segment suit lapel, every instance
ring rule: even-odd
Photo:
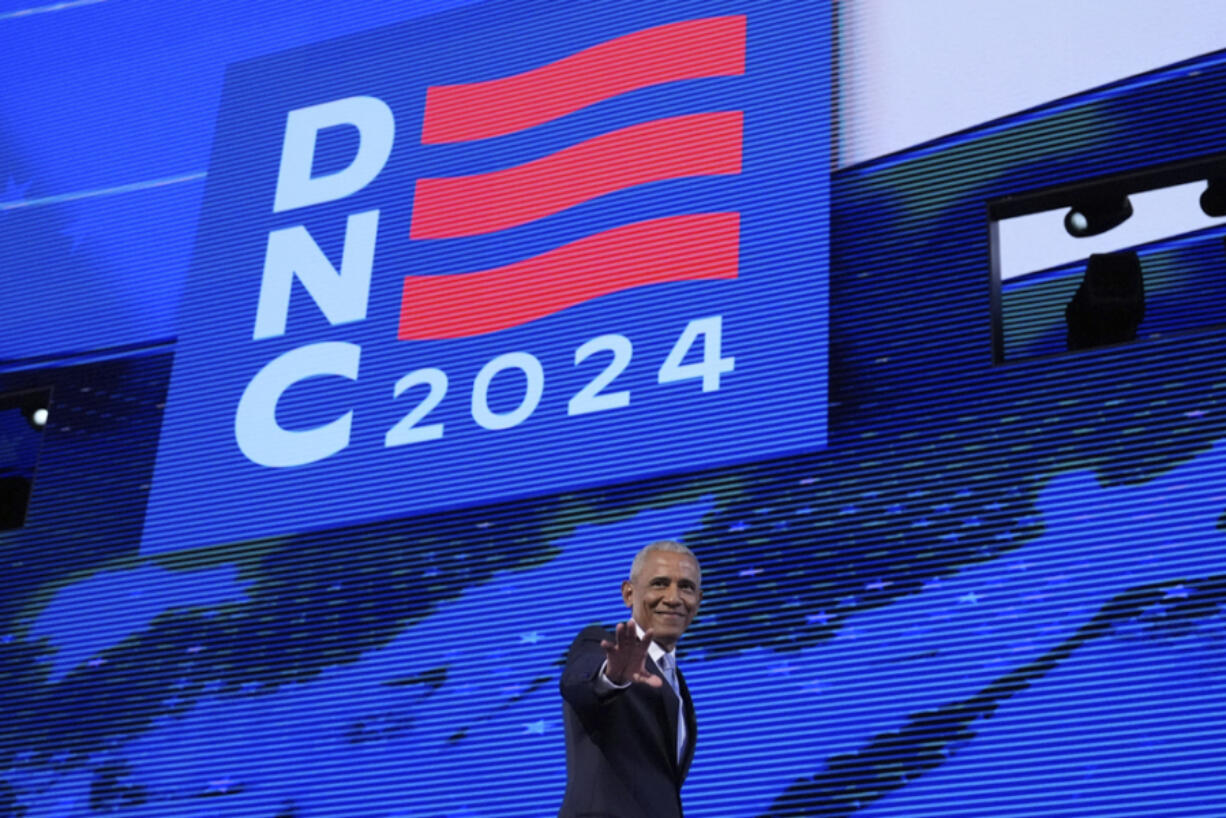
[[[679,768],[678,780],[682,781],[686,776],[693,757],[696,744],[697,729],[696,718],[688,688],[682,673],[678,667],[677,676],[682,696],[687,705],[684,710],[687,730],[687,740]]]
[[[649,656],[647,660],[649,671],[659,677],[663,683],[658,695],[662,703],[664,712],[664,729],[662,735],[666,756],[672,761],[674,770],[677,771],[676,751],[677,729],[677,721],[679,716],[680,704],[667,679],[653,659]],[[685,755],[689,755],[688,746]]]

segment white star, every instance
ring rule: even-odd
[[[825,625],[828,621],[828,616],[825,611],[820,611],[815,614],[811,614],[806,617],[808,624],[818,624]]]

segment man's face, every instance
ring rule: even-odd
[[[666,649],[671,649],[684,632],[697,612],[702,597],[698,566],[694,559],[682,553],[667,551],[649,551],[639,575],[622,582],[622,591],[625,604],[632,609],[634,619],[642,629],[653,631],[653,640]]]

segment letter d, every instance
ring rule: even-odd
[[[287,120],[274,203],[274,213],[340,199],[355,193],[371,182],[383,168],[390,155],[394,136],[394,117],[389,107],[383,101],[371,96],[356,96],[289,111]],[[341,125],[351,125],[359,129],[358,151],[347,168],[317,177],[311,177],[317,136],[320,130]]]

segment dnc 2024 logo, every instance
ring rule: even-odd
[[[824,444],[829,34],[823,14],[779,11],[777,4],[689,2],[627,10],[623,4],[588,4],[552,17],[518,3],[496,4],[404,24],[234,66],[227,78],[142,547],[152,553],[426,512],[812,450]]]

